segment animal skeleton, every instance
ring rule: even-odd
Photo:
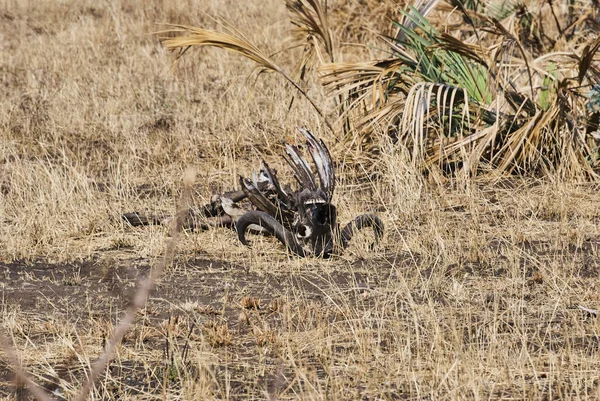
[[[186,228],[207,228],[206,224],[197,224],[198,216],[218,218],[213,225],[234,227],[237,231],[239,240],[245,245],[250,245],[245,236],[249,230],[265,233],[275,236],[292,253],[301,257],[312,255],[327,258],[342,251],[347,247],[355,232],[364,228],[373,227],[376,242],[382,237],[384,227],[382,222],[376,215],[364,214],[356,217],[341,230],[337,220],[336,207],[331,203],[335,187],[335,175],[333,163],[329,152],[323,141],[318,141],[309,130],[298,128],[306,139],[306,145],[316,169],[317,177],[313,172],[297,146],[286,144],[286,154],[284,158],[291,168],[299,186],[296,191],[281,186],[275,172],[265,161],[258,176],[255,174],[252,180],[240,176],[241,191],[231,192],[213,198],[212,202],[198,210],[192,210],[185,223]],[[162,219],[142,216],[137,213],[130,213],[123,216],[131,225],[138,225],[164,223]],[[245,199],[249,200],[252,210],[244,211],[239,203]]]

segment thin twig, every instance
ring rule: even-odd
[[[29,392],[39,401],[54,401],[54,399],[47,394],[42,388],[30,379],[29,375],[20,364],[15,350],[10,340],[4,331],[0,329],[0,343],[12,368],[17,379],[25,384]]]
[[[149,294],[156,280],[162,273],[174,257],[177,241],[182,229],[185,218],[189,210],[191,203],[192,187],[195,177],[195,173],[189,169],[184,175],[184,186],[183,191],[175,218],[172,223],[170,236],[166,240],[166,249],[162,259],[150,272],[149,276],[140,283],[140,287],[135,296],[132,304],[115,330],[103,353],[94,363],[78,397],[74,401],[82,401],[86,400],[94,384],[108,363],[116,348],[121,342],[123,337],[133,322],[136,314],[145,304]]]

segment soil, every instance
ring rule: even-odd
[[[103,397],[114,398],[128,395],[161,394],[163,386],[180,386],[175,365],[186,368],[186,377],[201,377],[203,368],[189,358],[191,344],[209,344],[214,359],[221,362],[211,367],[213,373],[227,375],[229,388],[235,399],[262,393],[292,368],[279,364],[282,340],[274,338],[289,333],[310,333],[317,325],[345,324],[349,314],[377,311],[397,288],[391,283],[406,282],[415,284],[411,297],[412,307],[399,303],[395,312],[410,316],[409,309],[434,303],[451,319],[461,319],[464,344],[486,341],[482,330],[490,324],[486,315],[489,311],[509,309],[520,302],[530,306],[520,311],[524,321],[507,318],[498,329],[499,333],[513,333],[516,329],[530,332],[531,339],[548,329],[541,341],[533,340],[523,345],[531,352],[560,352],[565,349],[590,357],[600,352],[600,342],[592,335],[565,334],[565,327],[592,319],[568,301],[558,310],[547,302],[553,278],[544,268],[545,262],[576,266],[567,276],[573,288],[592,290],[600,276],[600,263],[597,256],[600,240],[588,239],[579,246],[567,245],[560,247],[549,241],[523,241],[511,254],[522,254],[518,263],[524,275],[522,284],[511,285],[510,266],[504,242],[490,241],[480,250],[487,258],[467,260],[441,267],[416,254],[388,253],[378,259],[342,259],[326,265],[310,263],[303,271],[256,271],[239,264],[199,257],[178,257],[155,286],[144,310],[139,313],[133,326],[123,340],[123,346],[137,352],[124,352],[111,362],[106,375],[119,378],[118,385],[104,385],[98,390]],[[140,280],[147,276],[151,267],[147,260],[98,258],[78,263],[52,264],[39,260],[33,262],[17,261],[0,265],[3,311],[17,311],[21,319],[18,349],[28,342],[52,344],[60,339],[56,325],[72,326],[70,334],[83,337],[79,341],[96,347],[90,353],[97,355],[130,302]],[[39,373],[36,380],[50,391],[58,391],[60,380],[80,382],[86,373],[75,353],[55,356],[51,363],[53,373]],[[474,295],[458,309],[448,290],[456,281],[468,276],[464,282]],[[4,363],[0,368],[0,395],[27,397],[25,392],[17,391],[8,368]],[[303,363],[314,365],[317,378],[326,374],[316,351],[307,352]],[[357,354],[357,345],[341,341],[333,347],[340,356]],[[383,391],[391,399],[405,399],[410,390],[394,387]],[[393,350],[393,343],[383,335],[379,347]],[[465,305],[475,311],[466,320],[462,311]],[[543,325],[555,325],[557,329],[539,328]],[[356,392],[367,391],[357,383]],[[29,362],[28,369],[35,370],[35,364]],[[288,322],[295,322],[296,327],[287,327]]]
[[[390,263],[398,263],[397,257],[375,263],[371,260],[354,262],[351,269],[333,269],[325,274],[321,271],[292,274],[284,272],[254,272],[240,265],[206,259],[176,260],[152,291],[146,308],[137,320],[136,325],[124,339],[124,343],[131,342],[144,327],[162,331],[164,335],[150,336],[145,345],[149,348],[168,349],[169,336],[164,334],[165,321],[179,325],[178,320],[184,320],[188,331],[175,336],[182,347],[190,339],[209,333],[213,326],[225,323],[229,331],[236,339],[230,340],[227,353],[249,361],[256,357],[246,340],[237,342],[236,338],[252,337],[254,314],[263,325],[281,326],[281,307],[292,294],[299,294],[318,310],[336,304],[331,294],[344,294],[344,303],[352,302],[354,306],[367,309],[371,305],[363,299],[364,294],[384,285],[391,277]],[[146,260],[134,260],[120,261],[95,259],[79,263],[51,264],[41,260],[0,263],[0,271],[3,305],[4,310],[18,310],[21,317],[32,317],[31,322],[25,324],[23,330],[30,330],[29,337],[34,341],[50,341],[51,332],[44,332],[31,326],[53,321],[71,325],[78,331],[87,332],[93,321],[112,321],[115,325],[120,315],[129,307],[137,285],[148,274],[150,267]],[[122,377],[130,386],[127,394],[160,391],[161,381],[154,390],[147,382],[147,374],[136,357],[129,361],[121,359],[110,367],[111,372]],[[57,357],[55,369],[61,377],[45,376],[44,387],[53,392],[57,387],[57,380],[81,376],[83,370],[75,368],[68,372],[61,371],[68,362]],[[0,367],[0,395],[16,394],[9,368],[3,363]],[[237,394],[246,394],[254,388],[265,384],[231,380]],[[193,302],[193,313],[180,306]],[[267,362],[275,369],[276,357]],[[213,346],[220,347],[219,340],[213,339]],[[241,312],[248,313],[247,320],[241,317]],[[106,331],[102,344],[110,335]],[[333,315],[324,312],[324,317]],[[329,291],[333,284],[335,291]],[[246,374],[240,372],[241,379]],[[374,265],[382,268],[373,269]]]

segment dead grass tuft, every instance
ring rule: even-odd
[[[210,345],[214,347],[218,347],[227,346],[231,344],[232,340],[232,335],[229,330],[228,324],[220,324],[214,321],[209,321],[205,326],[205,335],[207,340]]]

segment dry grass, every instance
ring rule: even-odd
[[[574,306],[599,307],[600,196],[596,184],[515,178],[478,181],[462,178],[449,180],[432,170],[426,178],[416,172],[401,149],[381,140],[381,157],[363,169],[380,173],[375,181],[354,165],[350,172],[340,165],[338,191],[334,200],[344,223],[360,212],[377,212],[386,223],[387,233],[380,247],[369,251],[370,235],[358,236],[346,254],[330,261],[290,259],[275,240],[254,237],[252,250],[241,246],[233,232],[218,229],[182,235],[175,258],[149,297],[90,394],[93,399],[577,399],[597,399],[600,343],[600,324]],[[132,229],[121,222],[121,212],[174,213],[185,169],[196,169],[195,198],[201,204],[217,192],[236,187],[238,174],[249,175],[263,156],[286,177],[290,176],[280,157],[282,139],[294,139],[296,125],[310,127],[330,145],[335,160],[350,157],[309,103],[297,98],[288,112],[294,91],[275,74],[253,75],[254,65],[234,54],[214,49],[200,49],[171,69],[172,58],[150,33],[163,29],[157,21],[220,29],[210,15],[221,15],[269,55],[289,44],[289,21],[284,1],[143,2],[131,0],[118,4],[76,0],[67,5],[46,1],[41,4],[10,2],[0,13],[0,80],[0,322],[33,380],[57,397],[76,398],[91,366],[102,352],[142,280],[165,252],[165,228]],[[350,32],[371,2],[332,5],[331,25],[334,32]],[[27,397],[20,384],[13,381],[7,358],[0,352],[0,394],[6,400]],[[321,104],[331,105],[317,86],[307,81],[307,93]],[[298,59],[277,59],[286,71],[292,71]],[[349,59],[369,50],[347,46],[345,53]]]

